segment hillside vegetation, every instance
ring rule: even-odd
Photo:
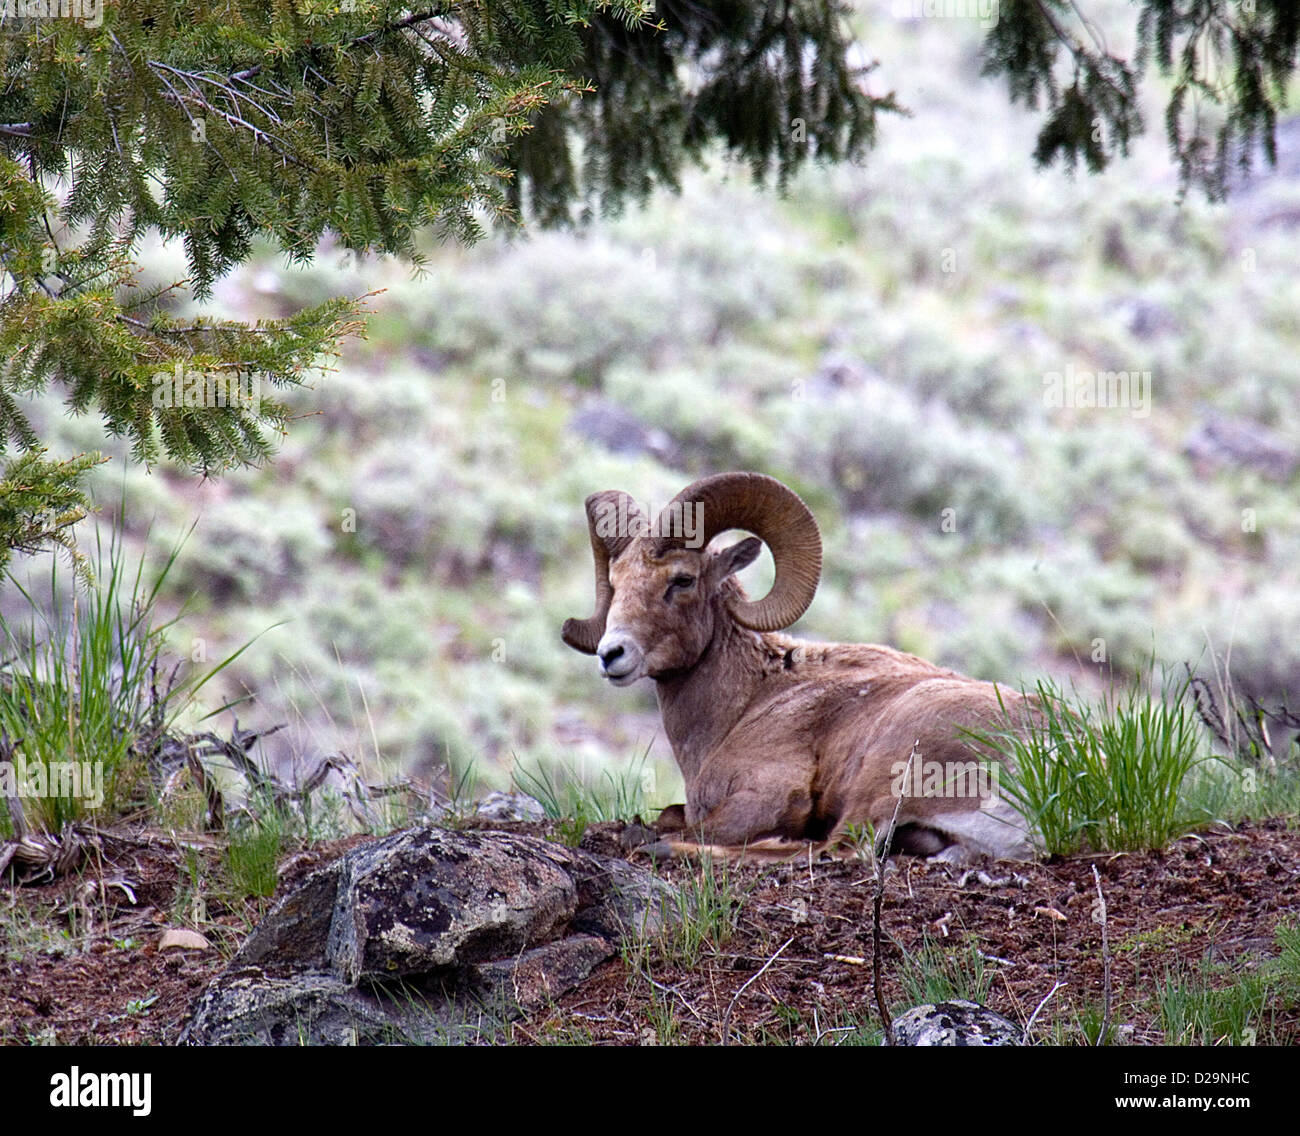
[[[597,782],[610,770],[635,769],[652,805],[681,795],[650,691],[604,689],[592,661],[560,643],[562,619],[590,610],[591,568],[581,502],[593,490],[615,487],[660,504],[698,474],[728,469],[761,469],[797,488],[820,519],[826,548],[822,590],[795,632],[812,637],[886,642],[980,677],[1031,683],[1048,674],[1096,690],[1106,678],[1228,655],[1237,689],[1271,700],[1300,687],[1300,419],[1300,287],[1293,256],[1300,211],[1300,121],[1281,124],[1279,171],[1258,174],[1224,206],[1180,202],[1159,134],[1101,178],[1033,170],[1033,123],[978,73],[976,21],[892,21],[885,3],[865,6],[860,27],[882,66],[873,78],[915,112],[886,122],[870,162],[802,174],[784,199],[752,188],[744,171],[718,163],[644,210],[575,231],[496,239],[470,249],[431,245],[429,273],[416,279],[400,261],[350,261],[325,248],[310,269],[291,272],[270,249],[218,286],[214,305],[245,317],[284,314],[330,295],[375,292],[369,334],[295,400],[292,428],[272,466],[211,482],[129,466],[92,419],[71,419],[53,398],[34,417],[58,455],[102,447],[116,459],[95,472],[103,526],[126,498],[126,545],[161,562],[193,523],[160,599],[171,612],[190,607],[168,634],[177,657],[210,665],[260,636],[209,688],[208,706],[251,691],[240,725],[290,724],[265,745],[273,760],[340,750],[384,768],[504,788],[521,767]],[[1050,375],[1120,371],[1149,377],[1147,406],[1053,406]],[[184,275],[179,250],[158,247],[142,287]],[[13,566],[36,597],[49,587],[48,560]],[[26,600],[6,587],[2,614],[19,619]],[[765,588],[766,556],[747,582]]]

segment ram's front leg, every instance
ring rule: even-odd
[[[662,810],[652,826],[655,832],[662,836],[672,834],[681,833],[687,828],[686,809],[685,804],[671,804]]]
[[[734,791],[706,813],[693,816],[688,803],[686,834],[705,843],[734,846],[741,846],[761,840],[778,839],[802,839],[811,811],[811,796],[803,786],[776,787],[767,785],[750,788],[741,788]]]
[[[731,770],[725,767],[704,770],[688,793],[685,829],[641,850],[649,855],[688,854],[708,851],[734,857],[751,854],[766,858],[782,858],[803,852],[812,809],[810,768],[800,761]]]

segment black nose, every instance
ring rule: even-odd
[[[611,663],[620,657],[624,652],[623,646],[614,646],[600,656],[603,668],[608,669]]]

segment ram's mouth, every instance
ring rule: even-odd
[[[635,665],[625,670],[619,671],[612,669],[603,672],[605,678],[614,686],[623,687],[630,685],[640,677],[639,668]]]

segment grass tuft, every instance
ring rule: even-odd
[[[238,895],[268,898],[274,893],[278,878],[277,865],[286,840],[286,817],[272,806],[259,810],[255,816],[230,831],[226,851],[226,864],[232,886]]]
[[[983,957],[974,945],[945,948],[926,937],[918,951],[907,953],[899,976],[906,999],[906,1007],[963,998],[984,1005],[992,988],[992,976],[988,971]]]
[[[587,824],[616,820],[626,820],[645,815],[650,809],[645,789],[644,773],[648,751],[620,770],[605,769],[600,779],[593,784],[568,766],[547,766],[539,763],[534,771],[516,763],[513,778],[517,790],[536,798],[549,819],[572,821],[577,828],[585,829]]]
[[[1196,826],[1196,818],[1183,801],[1184,782],[1202,762],[1203,735],[1194,711],[1186,701],[1187,681],[1167,681],[1157,690],[1150,671],[1123,689],[1112,688],[1098,705],[1090,704],[1051,680],[1039,680],[1033,695],[1041,713],[1026,726],[1003,704],[1004,727],[996,731],[971,731],[972,739],[1001,751],[1010,761],[999,787],[1041,837],[1045,853],[1066,855],[1084,851],[1130,851],[1161,848]]]
[[[52,833],[91,814],[118,816],[148,787],[147,755],[141,740],[160,737],[192,706],[201,687],[238,657],[246,647],[205,671],[174,671],[158,683],[166,632],[176,620],[158,621],[157,600],[180,551],[178,544],[151,583],[145,580],[143,555],[132,570],[128,567],[118,528],[113,530],[107,549],[98,528],[93,566],[96,583],[86,590],[63,587],[57,558],[51,562],[49,610],[45,612],[18,580],[5,574],[31,608],[29,623],[19,627],[0,617],[0,737],[31,776],[37,771],[46,786],[52,784],[50,774],[70,763],[89,763],[102,772],[103,802],[97,801],[81,785],[77,792],[46,792],[23,797],[23,820],[29,830]],[[0,835],[13,836],[15,819],[0,799]]]

